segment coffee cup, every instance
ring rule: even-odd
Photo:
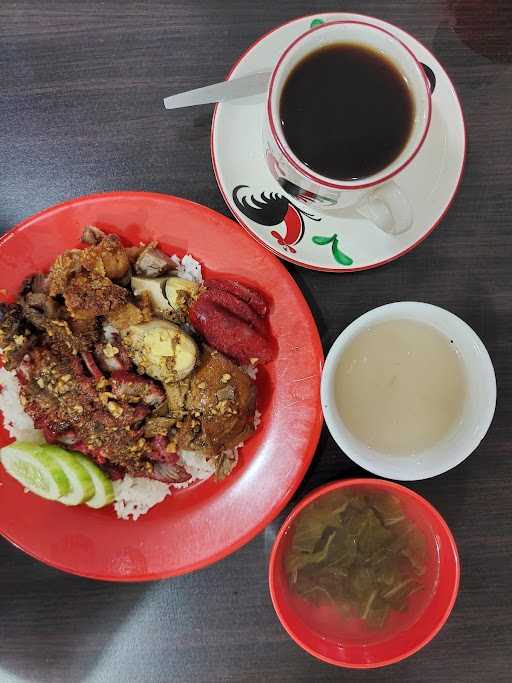
[[[280,56],[271,75],[267,97],[264,131],[264,148],[266,161],[271,173],[284,190],[298,201],[321,212],[352,210],[366,218],[386,233],[399,234],[410,228],[413,222],[413,208],[404,191],[399,186],[400,175],[415,158],[425,141],[429,128],[432,107],[430,85],[422,66],[413,53],[403,42],[386,30],[370,23],[358,21],[337,21],[321,25],[306,32],[290,43]],[[398,153],[381,168],[366,176],[351,178],[330,177],[315,169],[297,154],[290,144],[283,125],[281,109],[284,91],[289,78],[309,57],[332,46],[351,46],[370,51],[393,67],[402,79],[411,101],[411,117],[406,140]],[[350,92],[344,92],[346,106],[350,107]],[[339,132],[347,137],[347,129]],[[300,106],[308,107],[308,100]]]

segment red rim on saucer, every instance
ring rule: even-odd
[[[94,510],[85,506],[69,507],[28,494],[0,467],[1,498],[0,533],[26,553],[58,569],[90,578],[115,581],[144,581],[166,578],[197,570],[229,555],[258,534],[281,511],[305,475],[316,448],[322,424],[319,387],[324,355],[316,325],[303,295],[282,264],[247,235],[235,222],[201,205],[167,195],[139,192],[116,192],[83,197],[52,207],[20,223],[0,239],[0,290],[6,289],[11,301],[25,277],[47,268],[62,250],[78,247],[83,226],[91,223],[133,244],[157,240],[166,252],[180,256],[190,253],[202,263],[205,276],[233,277],[259,288],[271,302],[270,325],[278,346],[276,361],[258,370],[258,406],[263,418],[259,429],[240,451],[240,462],[233,474],[221,482],[210,480],[175,493],[135,522],[118,520],[112,507]],[[7,433],[0,427],[0,447],[8,443]]]
[[[331,483],[314,490],[294,508],[281,527],[274,542],[269,563],[269,584],[272,601],[281,624],[293,640],[304,650],[318,659],[336,666],[350,668],[375,668],[394,664],[416,653],[436,636],[450,615],[458,593],[460,574],[459,556],[454,539],[445,521],[430,503],[412,490],[390,481],[377,479],[349,479]],[[312,502],[333,491],[360,486],[390,492],[400,498],[402,504],[423,517],[436,557],[435,563],[436,573],[431,586],[428,600],[413,621],[404,630],[394,630],[381,639],[376,638],[374,642],[340,637],[336,639],[321,632],[301,618],[289,599],[288,580],[282,567],[283,553],[290,539],[288,532],[299,514]]]

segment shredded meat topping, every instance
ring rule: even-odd
[[[238,445],[253,432],[256,401],[255,383],[235,363],[217,351],[204,346],[189,375],[179,381],[164,383],[145,375],[125,340],[128,328],[156,319],[148,292],[135,297],[125,285],[134,267],[137,273],[153,276],[168,272],[173,265],[171,260],[157,248],[156,243],[125,249],[117,236],[107,235],[92,225],[84,230],[83,241],[92,246],[66,251],[57,257],[48,276],[38,274],[26,280],[16,304],[0,304],[0,348],[6,368],[17,371],[21,386],[21,402],[37,428],[42,430],[47,441],[86,453],[110,474],[143,474],[170,481],[186,481],[191,476],[177,463],[178,448],[200,451],[208,459],[214,459],[219,477],[227,474],[236,460],[227,461],[224,452]]]

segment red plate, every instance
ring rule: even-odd
[[[65,249],[78,247],[82,226],[89,223],[118,234],[129,243],[158,240],[167,253],[191,254],[203,263],[206,275],[234,276],[261,289],[271,302],[270,325],[279,346],[276,361],[258,371],[259,405],[263,417],[261,427],[241,451],[240,463],[233,474],[221,483],[209,481],[176,493],[136,522],[117,519],[112,508],[96,511],[83,506],[67,508],[27,493],[0,468],[2,506],[0,533],[27,553],[59,569],[91,578],[118,581],[139,581],[166,578],[202,568],[230,554],[259,533],[284,507],[303,477],[315,451],[322,423],[319,389],[323,354],[316,325],[302,294],[281,263],[244,232],[236,223],[205,207],[174,197],[149,193],[123,192],[83,197],[46,210],[20,224],[0,239],[0,289],[7,289],[10,297],[14,296],[23,279],[34,272],[47,269],[55,257]],[[5,431],[0,428],[0,447],[9,443]]]

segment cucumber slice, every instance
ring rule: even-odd
[[[8,473],[20,483],[26,489],[44,498],[51,500],[57,500],[63,496],[68,495],[71,490],[71,485],[63,469],[56,460],[39,445],[31,443],[17,442],[0,450],[2,464]]]
[[[113,503],[114,499],[114,490],[111,480],[103,473],[101,469],[90,460],[84,456],[80,456],[81,458],[80,462],[90,475],[95,487],[95,495],[87,501],[86,505],[95,509],[103,507]]]
[[[41,450],[45,453],[49,454],[59,464],[69,481],[70,487],[70,492],[59,498],[59,502],[69,506],[75,506],[87,501],[95,495],[95,489],[93,481],[90,475],[81,462],[76,453],[71,453],[57,446],[41,446]]]

